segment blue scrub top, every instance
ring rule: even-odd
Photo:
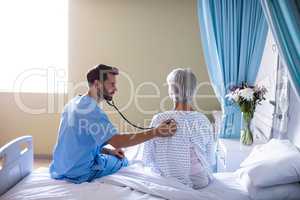
[[[62,114],[59,129],[59,133],[53,155],[53,160],[50,166],[50,173],[52,178],[59,179],[65,179],[75,183],[79,183],[92,180],[97,172],[104,169],[106,163],[99,157],[104,156],[100,154],[102,148],[113,135],[117,134],[117,130],[110,121],[107,116],[92,97],[88,96],[76,96],[66,105]]]

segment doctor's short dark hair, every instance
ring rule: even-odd
[[[93,84],[95,80],[103,81],[107,80],[108,74],[118,75],[119,73],[119,72],[118,68],[102,64],[100,64],[96,66],[88,71],[87,75],[87,79],[89,86]]]

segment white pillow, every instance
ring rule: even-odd
[[[288,154],[295,153],[299,152],[296,146],[292,144],[289,140],[284,140],[272,139],[267,143],[262,145],[258,145],[254,147],[252,151],[249,155],[240,165],[240,167],[245,167],[261,163],[262,162],[268,160],[273,160],[278,158],[279,157],[285,156]]]
[[[272,160],[268,160],[255,166],[251,167],[247,170],[248,175],[254,186],[259,187],[273,186],[276,185],[292,183],[300,181],[300,154],[299,152],[297,153],[293,153],[286,156],[282,156]],[[299,198],[300,200],[300,195]]]
[[[239,172],[241,176],[246,174],[249,178],[254,187],[265,187],[284,184],[298,182],[300,181],[300,153],[297,148],[297,147],[287,140],[282,140],[272,139],[269,143],[259,146],[253,150],[249,156],[240,166],[247,166],[240,169]]]
[[[243,174],[242,178],[241,176],[240,178],[240,182],[242,186],[246,189],[250,196],[252,200],[299,200],[300,194],[300,184],[298,183],[279,185],[268,187],[257,187],[253,186],[253,185],[247,174]]]

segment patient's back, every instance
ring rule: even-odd
[[[177,130],[175,135],[171,137],[161,138],[156,138],[146,142],[144,146],[143,159],[144,163],[149,166],[155,171],[164,176],[177,178],[183,183],[195,187],[202,187],[208,184],[208,182],[212,179],[211,168],[214,163],[214,142],[212,132],[212,127],[209,121],[205,115],[199,112],[191,111],[169,111],[155,115],[152,120],[151,126],[156,127],[162,122],[168,119],[174,119],[177,124]],[[198,183],[195,183],[195,177],[198,177]]]

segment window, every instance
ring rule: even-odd
[[[274,84],[276,81],[277,65],[278,57],[278,53],[277,46],[275,42],[275,40],[270,29],[269,29],[266,40],[266,42],[259,70],[257,75],[256,82],[256,83],[260,85],[264,85],[267,88],[268,92],[267,91],[266,97],[268,100],[275,101],[275,96],[276,84]]]
[[[68,63],[68,0],[0,0],[0,7],[0,67],[1,71],[0,76],[0,91],[5,92],[23,92],[46,93],[62,93],[66,91],[68,71],[67,73]]]
[[[270,29],[269,29],[263,54],[262,59],[256,80],[256,84],[262,85],[266,87],[268,91],[266,95],[266,101],[261,101],[262,104],[257,106],[256,109],[254,118],[253,122],[254,126],[254,130],[253,133],[256,140],[260,140],[264,142],[272,137],[272,132],[275,107],[271,102],[275,102],[276,82],[277,71],[278,61],[278,51],[276,43],[274,38]]]

